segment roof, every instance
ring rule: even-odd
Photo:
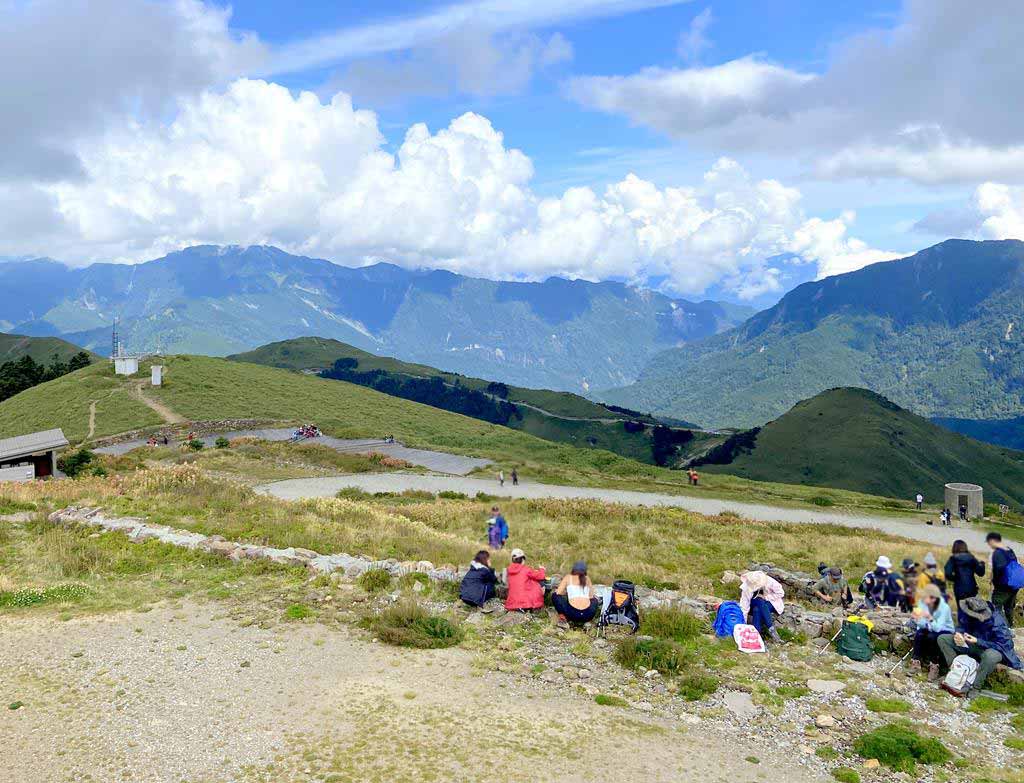
[[[0,460],[7,460],[30,455],[37,452],[50,450],[68,446],[69,443],[61,429],[58,428],[14,437],[0,440]]]

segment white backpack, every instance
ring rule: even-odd
[[[966,696],[973,686],[977,675],[978,663],[974,658],[966,655],[958,655],[954,659],[942,684],[943,688],[955,696]]]

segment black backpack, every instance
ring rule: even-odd
[[[640,620],[634,584],[626,580],[616,580],[611,587],[611,594],[598,623],[599,629],[611,625],[617,625],[626,627],[630,633],[636,633],[640,626]]]

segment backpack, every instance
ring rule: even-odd
[[[721,638],[733,636],[734,626],[746,622],[739,604],[735,601],[725,601],[719,606],[713,626],[716,636]]]
[[[974,684],[979,666],[978,662],[970,656],[964,655],[958,655],[954,659],[941,687],[955,696],[966,696]]]
[[[835,643],[837,653],[854,661],[867,662],[873,658],[874,650],[870,639],[868,626],[862,622],[848,620],[844,620],[840,631]]]
[[[1018,561],[1015,554],[1012,550],[1006,550],[1009,558],[1005,571],[1005,576],[1007,587],[1014,589],[1019,589],[1024,588],[1024,568]]]
[[[733,637],[739,651],[747,654],[763,653],[767,652],[766,646],[759,632],[755,626],[747,624],[739,623],[734,626],[733,631]]]
[[[626,626],[631,633],[636,633],[640,626],[640,620],[635,593],[635,586],[631,581],[623,580],[616,580],[613,584],[609,593],[605,600],[605,608],[598,622],[599,629],[609,625],[619,625]]]

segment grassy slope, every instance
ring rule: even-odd
[[[27,355],[38,363],[48,365],[55,354],[64,362],[83,349],[71,343],[56,337],[31,337],[12,334],[0,333],[0,364],[10,361],[15,361]],[[94,361],[98,358],[95,354],[91,354]]]
[[[941,502],[943,485],[950,480],[982,484],[988,501],[1008,500],[1018,505],[1024,502],[1024,453],[992,446],[948,431],[865,390],[844,388],[824,392],[795,406],[789,413],[763,427],[752,453],[740,455],[732,464],[705,468],[754,479],[838,487],[897,497],[910,497],[919,489],[929,502]]]

